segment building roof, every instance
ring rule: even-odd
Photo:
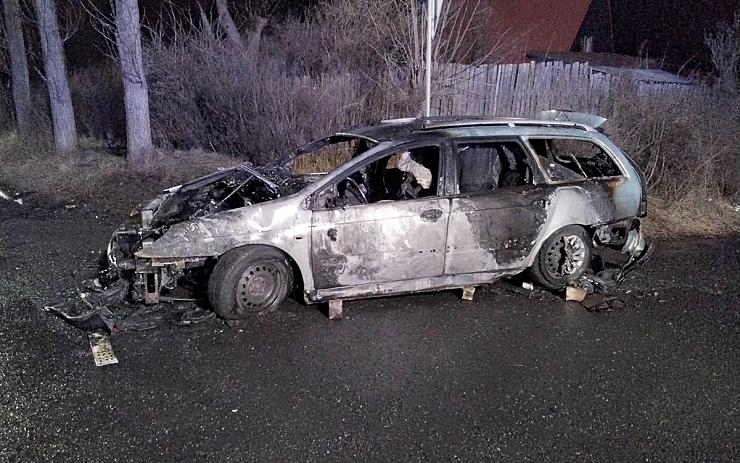
[[[526,61],[526,51],[531,49],[565,52],[570,50],[591,3],[591,0],[528,0],[524,2],[520,0],[486,0],[492,9],[493,24],[492,28],[502,36],[504,41],[511,49],[509,58],[513,61]]]
[[[637,82],[665,84],[672,84],[691,85],[695,83],[693,80],[664,70],[656,69],[634,68],[626,68],[606,66],[595,66],[591,66],[592,71],[600,73],[620,76],[625,77]]]
[[[537,62],[561,62],[566,64],[581,63],[588,63],[592,72],[624,77],[637,82],[652,83],[692,85],[694,80],[661,69],[657,69],[658,65],[655,61],[632,56],[612,53],[555,52],[543,51],[529,51],[526,56]]]

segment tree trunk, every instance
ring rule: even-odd
[[[205,34],[206,38],[210,43],[215,37],[211,23],[203,9],[200,3],[198,3],[198,7],[201,21],[201,28],[203,33]]]
[[[249,44],[246,52],[248,57],[253,64],[259,57],[259,53],[263,31],[269,21],[266,18],[258,17],[256,21],[255,28],[250,35]]]
[[[152,142],[147,82],[143,64],[143,60],[140,31],[140,20],[137,0],[115,0],[116,14],[117,44],[119,61],[123,78],[127,133],[127,165],[140,168],[145,165],[152,151]]]
[[[32,120],[29,74],[22,25],[21,12],[19,7],[18,0],[3,0],[3,8],[5,19],[6,38],[11,64],[12,88],[18,132],[25,133],[30,131]]]
[[[77,137],[74,112],[69,87],[63,46],[59,31],[54,0],[35,0],[36,13],[44,64],[45,77],[49,95],[53,126],[55,145],[59,152],[68,152],[74,150],[77,145]]]
[[[227,0],[217,0],[216,3],[217,4],[218,18],[220,24],[224,29],[228,38],[237,49],[242,52],[245,52],[245,46],[243,40],[233,19],[228,10]]]

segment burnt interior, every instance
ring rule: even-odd
[[[555,181],[574,179],[611,177],[621,175],[620,169],[606,152],[593,142],[587,140],[562,138],[542,139],[534,138],[529,141],[536,154],[546,160],[548,174]]]
[[[311,183],[311,177],[293,175],[286,169],[275,168],[262,172],[258,175],[251,171],[236,170],[226,175],[221,176],[208,183],[182,187],[163,203],[155,215],[152,227],[158,227],[167,226],[172,224],[229,210],[273,200],[285,195],[293,194]]]
[[[515,141],[498,141],[494,142],[477,142],[460,144],[457,148],[459,154],[457,168],[458,181],[460,188],[460,193],[474,193],[527,184],[531,184],[533,176],[531,167],[528,162],[526,153],[520,144]]]
[[[436,195],[438,191],[440,168],[440,151],[438,146],[422,146],[402,152],[393,153],[371,162],[360,167],[335,185],[331,185],[328,190],[319,194],[325,198],[321,206],[329,208],[337,206],[343,206],[375,203],[380,201],[414,199]],[[421,175],[425,175],[426,180],[417,177]],[[403,156],[408,157],[404,165]]]

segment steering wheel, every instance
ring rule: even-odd
[[[362,190],[359,184],[351,177],[347,177],[344,181],[346,182],[345,191],[349,191],[348,185],[352,185],[354,191],[352,193],[357,199],[361,199],[362,204],[368,204],[369,202],[365,194]]]
[[[423,188],[417,183],[414,187],[414,183],[416,183],[414,175],[406,172],[403,180],[399,186],[398,199],[416,199]]]

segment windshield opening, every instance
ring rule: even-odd
[[[212,174],[183,185],[164,201],[154,217],[154,224],[160,226],[209,215],[219,212],[259,203],[296,193],[351,159],[373,148],[377,143],[370,139],[349,134],[337,134],[304,146],[279,161],[256,168],[247,162]]]
[[[325,175],[355,157],[367,151],[377,145],[376,141],[360,137],[338,134],[310,144],[303,147],[283,161],[281,166],[292,175],[303,177],[317,177]]]

